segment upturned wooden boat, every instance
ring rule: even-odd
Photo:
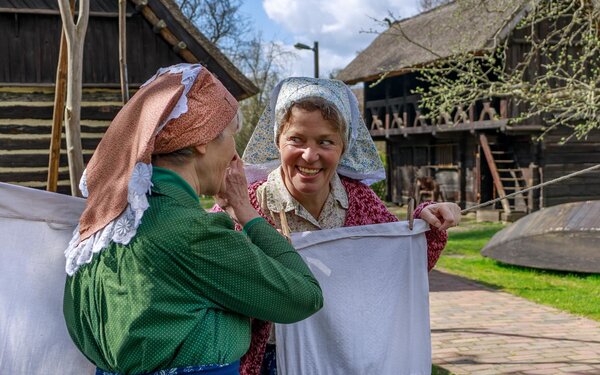
[[[595,200],[562,204],[531,213],[495,234],[482,250],[482,255],[509,264],[544,269],[590,273],[600,273],[600,201]]]

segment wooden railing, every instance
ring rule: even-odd
[[[433,121],[422,114],[419,104],[419,95],[407,96],[384,100],[366,101],[365,106],[365,119],[372,135],[377,136],[384,135],[426,133],[434,133],[438,131],[467,130],[498,128],[504,128],[508,122],[508,103],[506,99],[478,102],[468,107],[458,106],[450,113],[443,112]]]

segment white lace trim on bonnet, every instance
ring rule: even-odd
[[[66,258],[66,273],[71,276],[83,265],[91,262],[93,255],[100,252],[112,242],[127,245],[136,234],[143,215],[149,206],[146,194],[150,194],[152,185],[151,179],[152,175],[152,165],[138,162],[133,169],[128,185],[128,203],[122,214],[91,236],[80,242],[79,224],[74,230],[72,239],[64,253]],[[166,68],[161,68],[157,73],[140,87],[146,86],[160,76],[167,73],[174,74],[182,73],[182,82],[184,90],[173,110],[158,128],[156,134],[162,130],[168,121],[179,117],[188,111],[187,100],[187,95],[201,70],[202,66],[198,64],[193,65],[185,64],[180,64]],[[86,169],[83,173],[79,186],[83,196],[88,197]]]

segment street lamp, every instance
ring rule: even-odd
[[[314,53],[314,74],[315,78],[319,78],[319,57],[318,59],[319,52],[318,43],[316,40],[313,47],[312,48],[309,46],[305,44],[301,43],[297,43],[293,46],[297,49],[304,50],[312,50]]]

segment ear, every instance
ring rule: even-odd
[[[199,154],[202,155],[206,155],[207,149],[207,145],[205,144],[201,145],[194,146],[194,147]]]

